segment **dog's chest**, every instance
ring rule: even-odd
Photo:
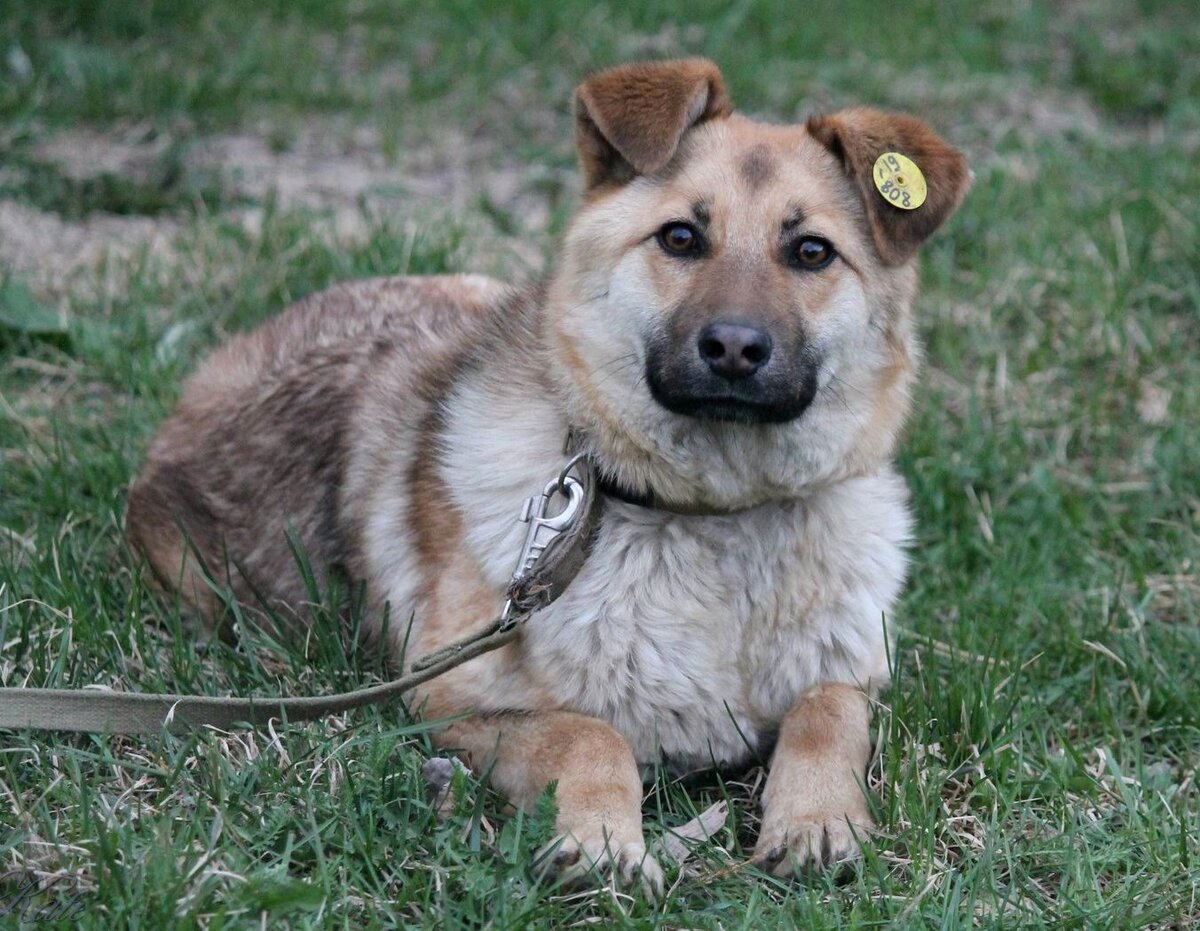
[[[641,763],[664,757],[675,768],[744,761],[769,741],[775,726],[799,693],[829,674],[831,665],[863,668],[875,646],[867,644],[851,618],[832,624],[823,602],[837,601],[837,577],[819,577],[828,546],[805,546],[815,522],[802,505],[723,518],[691,518],[613,505],[587,565],[562,599],[530,620],[522,650],[532,676],[564,706],[610,721],[630,742]]]

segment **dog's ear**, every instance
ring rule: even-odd
[[[807,123],[808,133],[841,160],[864,202],[867,217],[878,253],[886,265],[900,265],[912,257],[919,246],[955,212],[969,188],[972,176],[964,156],[946,143],[924,122],[909,116],[887,113],[869,108],[855,108],[828,115],[811,117]],[[883,153],[899,153],[914,162],[923,176],[927,187],[927,197],[923,204],[911,210],[896,206],[876,188],[873,173],[876,161]]]
[[[732,109],[721,73],[711,61],[698,58],[621,66],[594,74],[575,90],[576,141],[586,185],[589,189],[608,181],[622,183],[636,175],[657,171],[669,162],[684,135],[692,126],[709,119],[728,116]]]

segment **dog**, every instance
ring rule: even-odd
[[[916,118],[857,107],[790,125],[767,125],[733,112],[720,70],[704,58],[620,66],[589,77],[574,92],[575,135],[585,190],[546,280],[522,291],[476,276],[382,278],[345,284],[311,296],[213,353],[187,381],[178,408],[154,440],[128,498],[127,535],[157,579],[209,617],[221,614],[213,576],[243,598],[295,612],[308,596],[292,547],[298,541],[322,583],[336,574],[364,588],[368,623],[398,664],[470,634],[499,613],[525,531],[516,512],[563,468],[566,435],[594,462],[604,505],[585,561],[559,598],[526,620],[516,640],[419,687],[411,699],[427,719],[455,718],[436,740],[464,756],[516,805],[528,807],[556,783],[557,867],[568,879],[605,874],[656,895],[664,877],[643,840],[641,765],[663,763],[678,771],[771,758],[755,860],[779,876],[851,859],[873,823],[862,785],[870,754],[870,700],[889,677],[885,621],[903,586],[911,521],[905,484],[891,464],[920,357],[912,317],[918,247],[956,211],[972,179],[965,158]],[[892,153],[916,166],[926,199],[907,210],[879,185],[879,160]]]

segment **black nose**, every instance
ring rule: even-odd
[[[772,340],[768,333],[753,326],[735,323],[713,323],[705,327],[699,334],[698,347],[700,356],[707,364],[713,373],[727,379],[739,379],[751,376],[766,364],[770,358],[772,350]]]

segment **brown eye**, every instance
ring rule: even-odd
[[[821,269],[829,265],[836,254],[831,244],[827,241],[818,237],[809,236],[801,239],[796,245],[793,251],[793,257],[796,265],[806,269]]]
[[[657,236],[659,243],[664,250],[674,255],[685,256],[697,255],[703,245],[699,234],[690,224],[679,222],[665,224],[659,231]]]

